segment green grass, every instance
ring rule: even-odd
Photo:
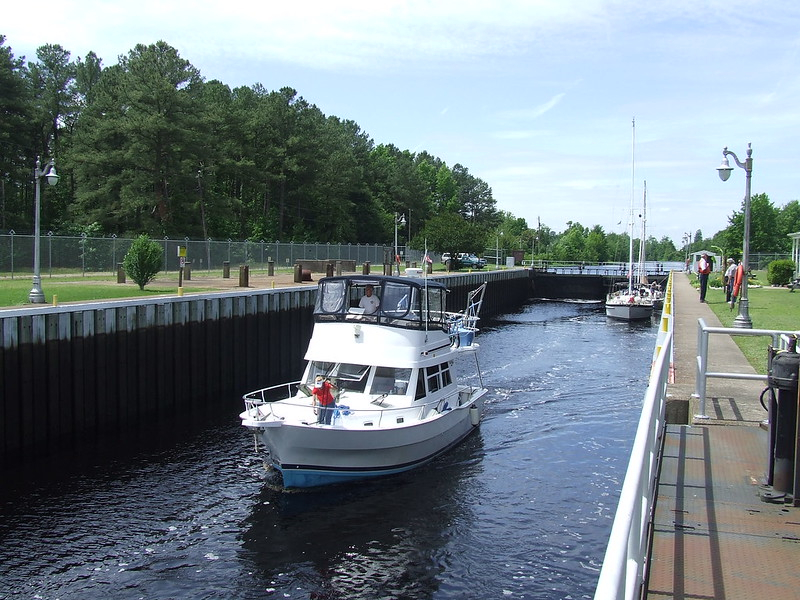
[[[116,273],[93,274],[81,276],[72,272],[52,276],[46,275],[42,277],[42,287],[46,303],[51,304],[55,294],[59,303],[144,297],[163,295],[175,295],[177,291],[177,273],[160,273],[156,280],[141,290],[129,280],[126,285],[116,284]],[[13,279],[7,276],[0,278],[0,307],[12,307],[29,305],[28,296],[32,286],[32,275],[17,275]],[[193,282],[201,282],[210,278],[221,278],[223,274],[222,269],[207,271],[193,271],[191,275]],[[212,285],[206,287],[191,287],[191,293],[214,291],[219,288]],[[275,273],[291,273],[292,269],[275,269]],[[258,273],[266,274],[266,270],[251,270],[251,275]]]
[[[119,285],[109,277],[101,277],[93,276],[79,279],[55,278],[43,278],[42,285],[46,303],[51,304],[55,294],[59,303],[137,297],[144,297],[176,293],[176,286],[168,288],[163,286],[153,287],[146,287],[144,291],[140,291],[136,285]],[[28,278],[16,278],[0,280],[0,307],[11,307],[29,305],[28,296],[32,286],[32,280]]]
[[[763,329],[785,331],[800,331],[800,292],[791,292],[786,288],[779,288],[768,286],[754,288],[752,282],[748,289],[749,313],[754,329]],[[734,336],[734,340],[740,348],[750,364],[761,374],[766,374],[767,362],[767,349],[771,342],[771,338],[762,336]],[[734,318],[739,314],[739,304],[732,310],[725,300],[725,290],[709,288],[706,298],[708,305],[721,321],[723,327],[733,327]],[[756,281],[766,280],[761,274],[757,273]]]

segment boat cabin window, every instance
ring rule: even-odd
[[[406,319],[420,320],[421,306],[418,289],[407,285],[394,283],[386,283],[384,287],[384,300],[382,304],[381,311],[385,316],[397,319]]]
[[[314,313],[316,321],[363,321],[398,327],[418,329],[434,326],[444,327],[446,322],[445,306],[446,290],[438,285],[422,286],[416,281],[407,283],[401,280],[365,277],[326,278],[320,281]],[[361,299],[365,296],[368,285],[373,288],[373,295],[379,302],[379,310],[370,314],[361,307]]]
[[[434,365],[436,366],[427,367],[426,372],[427,382],[429,393],[435,392],[441,388],[441,383],[439,369],[440,369],[439,365]]]
[[[425,399],[426,394],[426,387],[425,382],[424,371],[420,370],[418,378],[416,387],[415,400]]]
[[[442,382],[443,386],[449,386],[452,382],[451,374],[449,366],[451,366],[447,363],[445,363],[440,366],[442,367],[441,372]]]
[[[428,392],[432,393],[452,383],[452,378],[449,363],[444,363],[425,368]]]
[[[362,392],[365,390],[370,367],[365,365],[342,363],[314,362],[309,370],[308,384],[313,385],[316,375],[322,375],[327,378],[330,378],[336,387],[341,389]]]
[[[427,311],[429,321],[440,323],[445,321],[445,290],[436,288],[434,289],[428,289],[427,302],[423,302],[423,311]]]
[[[370,391],[371,394],[388,394],[405,395],[408,385],[411,373],[411,369],[388,367],[376,367]]]
[[[332,313],[336,313],[342,310],[344,304],[346,285],[346,281],[330,281],[320,285],[317,301],[317,312]]]

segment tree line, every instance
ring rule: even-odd
[[[402,236],[418,234],[430,217],[442,213],[460,218],[484,234],[500,220],[491,188],[461,164],[450,165],[426,152],[412,153],[389,144],[376,145],[356,122],[326,115],[288,86],[272,92],[260,84],[232,89],[220,81],[204,81],[199,71],[166,42],[137,46],[108,68],[92,51],[83,59],[71,60],[70,52],[58,45],[42,45],[31,62],[16,58],[0,35],[0,104],[4,116],[0,129],[0,166],[3,182],[0,229],[32,230],[32,167],[37,157],[55,157],[61,182],[49,191],[42,209],[42,228],[58,233],[170,236],[222,239],[376,243],[392,240],[396,215],[405,214]]]
[[[33,166],[38,158],[55,158],[60,184],[48,190],[42,206],[42,231],[64,234],[170,237],[340,243],[388,243],[398,225],[401,241],[422,250],[426,242],[433,251],[487,253],[487,248],[524,251],[535,258],[608,262],[627,259],[627,234],[605,233],[602,228],[570,223],[564,232],[556,232],[541,223],[531,227],[525,220],[498,210],[490,186],[459,163],[452,166],[425,151],[413,153],[390,144],[376,144],[356,122],[325,114],[289,87],[269,91],[261,83],[233,88],[218,80],[205,81],[199,70],[167,43],[139,44],[109,67],[93,52],[73,60],[69,51],[56,43],[38,47],[35,60],[18,59],[0,34],[0,231],[28,232],[33,230]],[[770,252],[789,247],[785,234],[800,229],[800,208],[796,201],[779,210],[764,195],[753,197],[753,252],[771,243]],[[679,260],[685,251],[667,238],[646,240],[649,260]],[[741,232],[741,213],[733,213],[728,229],[715,235],[714,243],[735,249],[737,226]]]

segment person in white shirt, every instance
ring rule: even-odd
[[[730,303],[732,295],[735,277],[736,270],[737,266],[733,258],[727,258],[727,268],[724,275],[724,281],[726,292],[726,302]]]
[[[367,285],[365,289],[365,294],[361,299],[358,306],[363,309],[365,315],[374,314],[378,309],[380,305],[380,301],[374,294],[374,290],[372,285]]]

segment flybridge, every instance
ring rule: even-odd
[[[443,283],[416,278],[376,276],[343,276],[322,279],[319,284],[319,291],[314,311],[315,321],[352,321],[381,324],[414,329],[445,329],[447,322],[446,306],[447,290]],[[365,311],[361,304],[361,299],[367,296],[367,288],[379,304],[374,312]]]

